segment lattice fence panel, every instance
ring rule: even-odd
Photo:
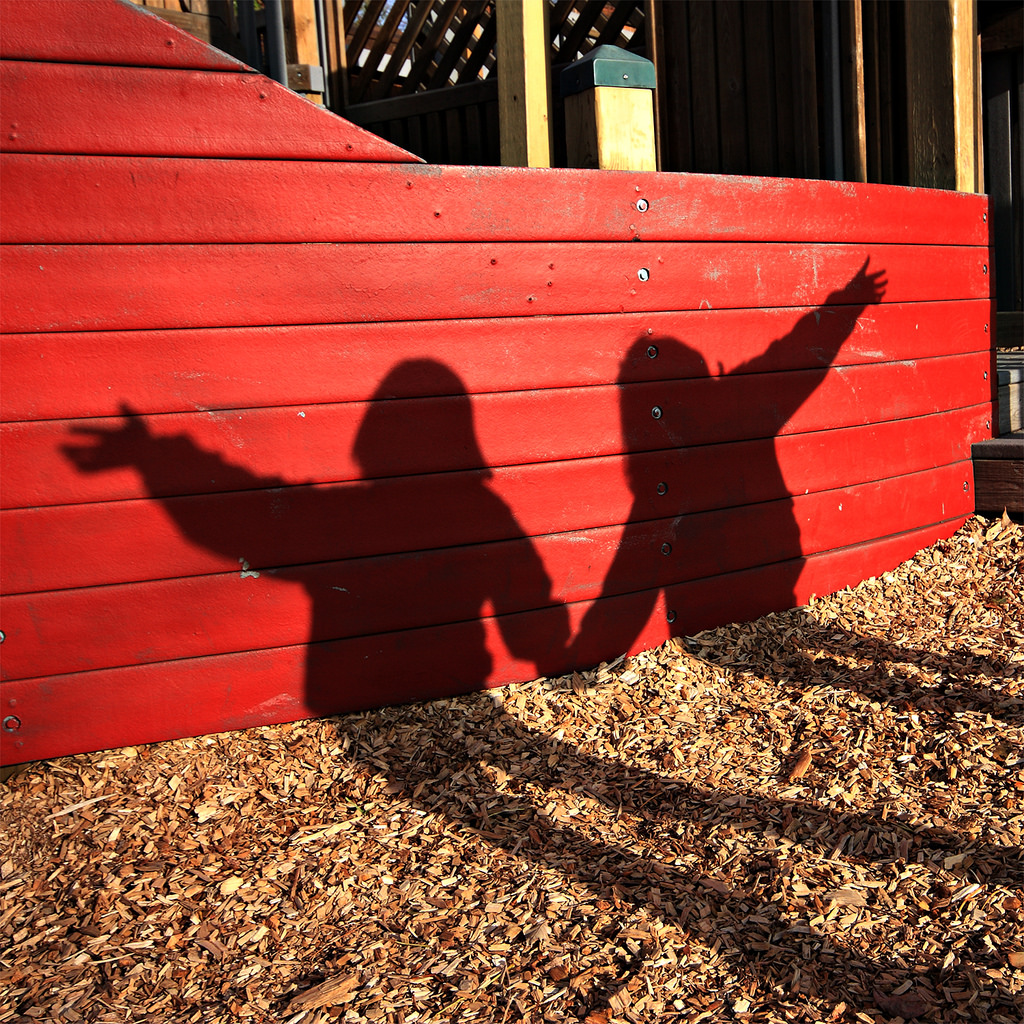
[[[349,78],[349,102],[353,104],[484,80],[494,75],[496,64],[496,24],[494,0],[463,2],[456,0],[349,0],[343,5]],[[643,48],[643,0],[550,0],[550,59],[553,67],[569,63],[598,45],[611,44],[631,49]]]

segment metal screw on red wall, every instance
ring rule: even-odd
[[[636,201],[636,207],[639,212],[646,212],[648,208],[648,203],[646,199],[641,198]]]
[[[666,616],[668,623],[673,623],[676,618],[676,612],[672,610],[668,611]]]
[[[652,345],[647,348],[646,352],[648,357],[652,359],[656,358],[658,355],[658,351],[657,347]]]
[[[663,495],[667,493],[668,488],[666,482],[659,482],[656,488],[656,490],[659,495]]]
[[[21,726],[21,720],[16,716],[11,715],[5,717],[3,720],[3,730],[7,732],[14,732],[19,730]]]
[[[661,547],[661,553],[666,556],[671,554],[672,548],[670,544],[666,542]]]
[[[660,419],[662,416],[662,408],[656,406],[651,409],[651,414],[654,419]]]
[[[640,268],[638,271],[638,277],[641,282],[646,282],[650,278],[650,273],[648,268]]]

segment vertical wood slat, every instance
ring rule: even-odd
[[[321,60],[314,0],[292,0],[285,9],[286,17],[286,45],[289,62],[320,67]],[[307,100],[319,104],[323,104],[323,94],[319,90],[302,93]]]
[[[795,176],[797,172],[796,148],[797,144],[796,100],[797,95],[795,78],[796,64],[792,49],[792,4],[781,1],[770,6],[772,18],[772,34],[774,61],[773,102],[776,114],[776,174],[782,176]]]
[[[743,59],[741,0],[720,0],[715,5],[715,37],[718,56],[718,84],[721,156],[721,172],[726,173],[747,173],[747,114],[744,100],[746,71]]]
[[[986,55],[984,88],[985,96],[985,128],[988,153],[988,190],[990,195],[994,252],[997,265],[1004,272],[995,274],[996,298],[999,310],[1014,310],[1018,297],[1014,293],[1014,251],[1019,242],[1014,240],[1012,107],[1013,71],[1013,53],[1006,52]]]
[[[864,38],[862,0],[842,0],[840,7],[840,22],[843,98],[844,144],[845,158],[844,178],[867,183],[867,131]]]
[[[325,33],[326,37],[327,67],[323,70],[327,80],[328,91],[332,111],[342,115],[349,102],[349,82],[347,56],[345,41],[346,30],[345,26],[346,10],[342,0],[330,0],[325,4],[326,18]]]
[[[550,92],[547,33],[545,20],[547,0],[523,0],[522,4],[498,4],[496,11],[497,28],[499,101],[499,121],[501,136],[501,160],[503,166],[549,167],[551,162],[550,121]]]
[[[691,70],[693,142],[693,165],[690,169],[696,171],[716,172],[720,170],[719,111],[715,54],[715,5],[697,2],[688,4]]]
[[[795,57],[798,63],[796,79],[796,137],[798,145],[797,172],[800,177],[819,178],[820,167],[818,140],[817,79],[813,0],[794,0],[793,22],[791,28]]]
[[[948,3],[921,3],[905,0],[903,8],[906,28],[906,75],[908,138],[909,185],[936,188],[955,188],[956,169],[952,96],[952,16]]]
[[[771,44],[773,38],[771,5],[763,3],[749,3],[742,6],[743,59],[745,71],[745,91],[744,98],[747,115],[748,151],[745,173],[757,175],[778,174],[777,137],[777,112],[774,87],[775,69],[774,53]]]
[[[656,88],[653,95],[655,143],[657,164],[658,171],[663,170],[663,140],[664,136],[662,121],[664,106],[662,100],[664,96],[664,39],[663,6],[652,0],[644,0],[644,19],[645,41],[647,57],[654,64],[656,76]]]

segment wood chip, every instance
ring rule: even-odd
[[[566,677],[417,705],[65,758],[29,767],[0,788],[0,1022],[166,1020],[190,1024],[286,1021],[296,1024],[544,1024],[560,1020],[611,1024],[829,1021],[1014,1024],[1024,1019],[1024,881],[1019,854],[1024,834],[1024,531],[1012,521],[978,519],[889,572],[798,609],[712,630]]]

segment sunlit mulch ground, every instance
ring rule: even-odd
[[[926,1021],[1020,1022],[1024,1017],[1024,600],[1024,534],[1014,523],[978,520],[889,574],[799,610],[701,634],[590,674],[417,706],[62,759],[24,770],[0,793],[0,1021],[326,1021],[469,1022]]]

